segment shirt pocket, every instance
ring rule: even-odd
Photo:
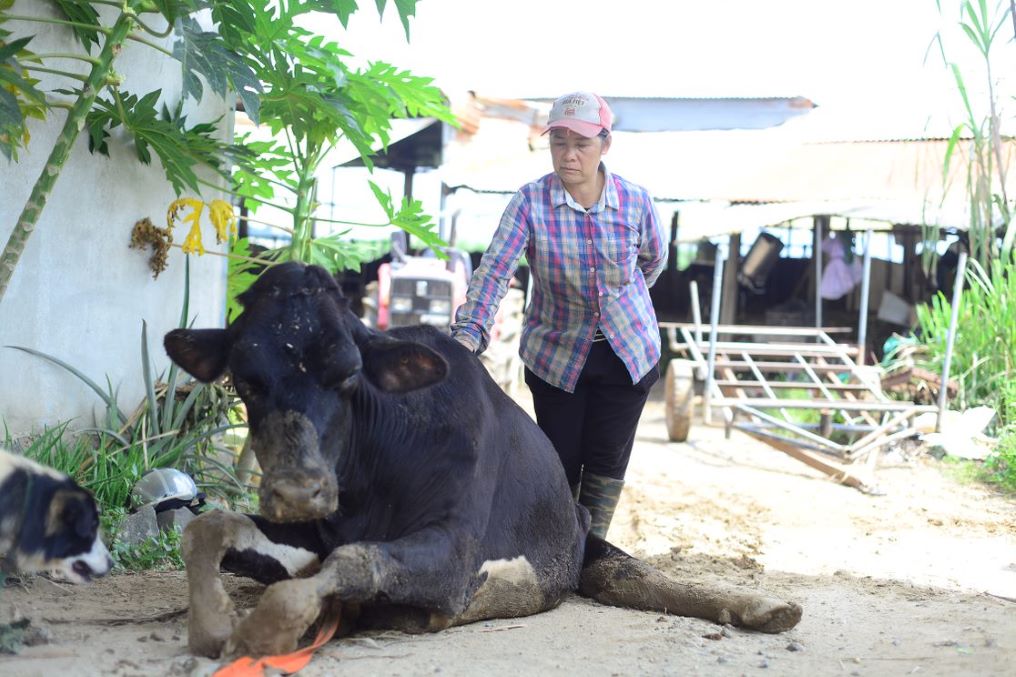
[[[602,241],[601,252],[604,260],[606,276],[605,282],[610,286],[619,287],[630,282],[635,271],[639,249],[639,242],[640,234],[638,229],[626,225],[615,229],[611,232],[602,235]]]

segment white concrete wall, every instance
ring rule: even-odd
[[[108,377],[118,391],[121,408],[131,410],[144,398],[140,344],[142,321],[147,321],[151,355],[159,371],[169,366],[160,342],[163,334],[178,324],[184,289],[184,256],[177,248],[170,251],[169,268],[154,281],[147,265],[148,254],[128,248],[131,226],[139,219],[149,216],[156,225],[164,224],[167,205],[176,197],[156,157],[150,167],[139,164],[133,149],[117,131],[110,140],[110,158],[88,153],[86,132],[81,133],[0,304],[0,422],[16,437],[71,418],[75,427],[90,426],[103,409],[99,398],[78,379],[61,368],[5,346],[26,346],[61,358],[103,385]],[[31,121],[31,145],[16,164],[0,159],[0,246],[5,244],[64,121],[64,113],[57,109],[47,122]],[[161,87],[163,100],[173,106],[181,95],[180,63],[139,43],[129,42],[115,64],[124,79],[123,89],[140,95]],[[225,258],[207,255],[191,259],[191,315],[199,326],[221,326],[224,320]],[[37,34],[29,48],[36,52],[78,50],[69,30],[60,27],[12,21],[4,26],[17,36]],[[186,104],[189,122],[207,121],[229,113],[223,100],[207,93],[200,105]],[[12,14],[46,14],[50,3],[17,0]],[[46,89],[68,85],[68,81],[48,76],[40,85]],[[84,71],[84,64],[61,60],[59,67]],[[218,251],[209,228],[204,231],[206,248]],[[174,241],[181,243],[187,231],[177,226]],[[208,200],[222,196],[208,190],[203,197]]]

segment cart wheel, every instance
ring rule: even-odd
[[[687,440],[691,424],[693,409],[694,371],[692,361],[681,359],[672,359],[668,366],[665,379],[665,414],[668,436],[671,441],[683,442]]]

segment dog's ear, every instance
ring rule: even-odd
[[[55,492],[51,501],[47,520],[46,535],[50,536],[59,532],[72,533],[81,538],[88,539],[94,537],[98,524],[98,516],[94,501],[83,489],[61,489]]]

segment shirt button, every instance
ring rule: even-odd
[[[596,271],[596,267],[594,265],[592,268],[591,266],[591,271],[594,272]]]
[[[600,313],[598,312],[594,312],[594,317],[599,317],[600,315]]]
[[[587,239],[586,243],[590,245],[592,244],[592,240],[591,239]]]

